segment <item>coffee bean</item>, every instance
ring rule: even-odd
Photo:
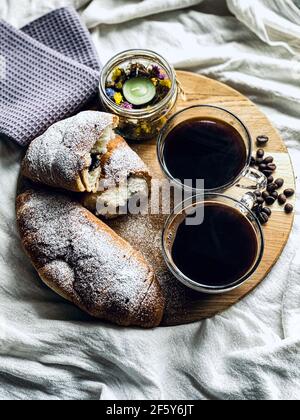
[[[263,171],[262,172],[267,178],[272,175],[274,171],[269,169]]]
[[[286,204],[284,209],[287,214],[288,214],[292,213],[294,209],[293,205],[288,203],[289,204]]]
[[[286,203],[287,199],[285,195],[284,194],[280,194],[278,198],[278,201],[280,205],[284,205]]]
[[[278,189],[278,188],[276,183],[272,183],[268,185],[267,190],[270,194],[271,193]]]
[[[257,140],[257,144],[260,146],[266,146],[269,141],[269,137],[262,135],[260,136],[258,136],[256,140]]]
[[[269,220],[269,216],[266,213],[262,212],[258,215],[258,218],[262,225],[266,224]]]
[[[256,164],[256,160],[253,156],[251,157],[250,166],[254,167]]]
[[[262,210],[262,212],[266,214],[270,217],[272,214],[272,212],[270,208],[266,207],[265,206]]]
[[[274,181],[274,177],[273,176],[269,176],[267,179],[268,184],[272,184]]]
[[[284,191],[284,195],[289,198],[293,196],[295,194],[295,190],[293,189],[287,189]]]
[[[259,205],[265,204],[264,203],[265,200],[261,197],[257,197],[256,203]]]
[[[264,191],[262,194],[263,199],[266,200],[266,197],[267,199],[270,195],[268,191]]]
[[[262,149],[258,149],[256,153],[256,157],[259,158],[263,158],[265,154],[265,151]]]
[[[270,196],[268,197],[267,197],[265,201],[268,206],[272,206],[275,202],[276,201],[274,197]]]
[[[257,215],[261,213],[263,207],[262,205],[258,205],[256,203],[252,209],[253,212]]]
[[[275,191],[270,195],[276,200],[277,200],[279,196],[278,192],[276,191]]]
[[[263,158],[257,158],[256,161],[256,165],[259,166],[263,163]]]
[[[255,192],[254,190],[254,194],[257,196],[255,197],[261,197],[262,195],[261,191],[260,190],[256,190]]]
[[[270,163],[268,164],[267,165],[267,169],[269,169],[273,171],[274,172],[277,168],[277,167],[274,163]]]
[[[268,156],[270,157],[266,157],[263,162],[264,164],[268,164],[273,163],[274,159],[272,156]]]
[[[284,184],[284,180],[281,178],[275,180],[275,183],[277,186],[279,190]]]
[[[266,164],[261,164],[259,165],[259,169],[262,173],[263,171],[268,169]]]

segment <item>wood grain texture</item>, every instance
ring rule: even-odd
[[[163,288],[167,303],[166,313],[163,321],[163,325],[175,325],[189,323],[213,316],[225,310],[240,300],[250,292],[265,278],[279,258],[287,242],[293,224],[294,214],[286,215],[280,205],[276,204],[273,207],[273,215],[268,224],[264,229],[266,244],[265,253],[261,265],[253,276],[242,286],[236,290],[223,295],[215,296],[203,295],[190,290],[181,285],[169,272],[163,260],[161,249],[161,234],[167,215],[127,216],[114,220],[109,223],[114,230],[143,252],[148,261],[154,265],[159,280]],[[182,85],[185,92],[185,100],[179,98],[177,106],[177,110],[193,105],[202,104],[208,104],[222,106],[239,116],[249,129],[253,139],[262,134],[269,136],[270,142],[265,149],[267,154],[274,156],[278,167],[274,176],[284,178],[286,187],[295,188],[295,182],[293,170],[289,155],[282,139],[263,113],[250,101],[238,92],[223,84],[201,76],[185,72],[178,72],[178,78]],[[131,145],[151,169],[154,178],[159,179],[164,178],[156,157],[156,140],[150,142]],[[236,187],[226,193],[231,196],[237,194]],[[294,205],[294,198],[289,201]]]

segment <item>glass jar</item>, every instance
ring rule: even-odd
[[[104,67],[101,75],[100,86],[100,97],[102,104],[106,111],[116,114],[120,119],[118,130],[119,134],[128,140],[140,141],[152,139],[156,137],[167,121],[176,103],[178,95],[178,86],[174,69],[166,60],[157,53],[147,50],[128,50],[112,58]],[[125,68],[130,65],[136,63],[145,65],[147,67],[152,65],[159,66],[166,74],[171,82],[171,88],[165,97],[159,102],[153,105],[150,105],[140,109],[129,109],[123,108],[115,103],[108,95],[106,90],[107,82],[116,68]]]

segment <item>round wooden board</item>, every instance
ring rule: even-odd
[[[161,248],[161,234],[167,216],[162,215],[132,216],[125,216],[109,222],[110,226],[125,239],[141,251],[156,270],[157,276],[162,286],[167,302],[163,325],[176,325],[189,323],[211,317],[225,310],[240,300],[256,287],[268,274],[280,256],[286,244],[293,225],[294,215],[287,215],[279,205],[275,204],[273,208],[273,215],[268,224],[264,228],[266,243],[266,249],[261,265],[253,276],[242,286],[236,290],[223,295],[213,296],[200,294],[184,287],[170,274],[163,260]],[[250,101],[238,92],[221,83],[196,74],[185,72],[178,72],[178,78],[183,87],[186,98],[178,100],[177,110],[193,105],[202,104],[219,105],[231,111],[240,117],[249,129],[253,139],[263,134],[271,138],[265,152],[274,156],[278,168],[274,177],[284,177],[286,187],[295,188],[295,181],[292,164],[287,150],[282,139],[263,113]],[[156,141],[131,145],[134,149],[150,168],[154,179],[162,179],[164,176],[158,163],[156,152]],[[226,193],[233,196],[237,194],[236,187]],[[294,199],[290,200],[294,205]]]

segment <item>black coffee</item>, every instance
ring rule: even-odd
[[[163,152],[165,164],[172,176],[182,182],[185,180],[192,180],[195,188],[195,180],[205,179],[205,189],[211,189],[223,186],[235,180],[241,172],[245,165],[247,158],[246,146],[241,136],[235,128],[224,122],[211,119],[191,119],[180,124],[169,133],[166,139]]]
[[[247,219],[240,212],[226,205],[209,203],[205,207],[205,215],[203,224],[196,226],[188,226],[184,220],[180,225],[172,248],[172,256],[174,262],[181,272],[194,281],[206,286],[227,286],[235,282],[244,276],[254,264],[257,256],[258,248],[258,241],[253,227]]]

